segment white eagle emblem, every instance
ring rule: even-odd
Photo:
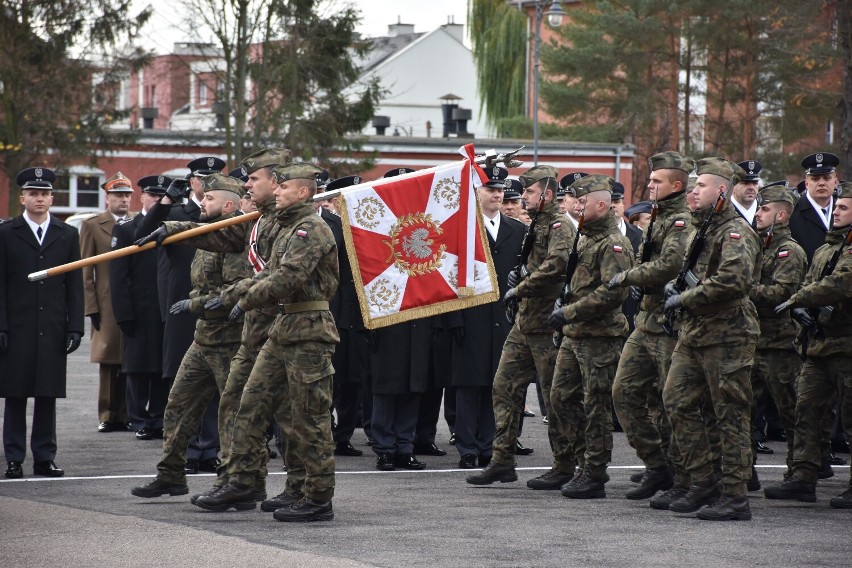
[[[215,159],[213,157],[209,157],[207,160],[207,163],[208,167],[212,168],[213,167],[215,163]]]
[[[157,181],[158,185],[163,185],[164,181],[164,176],[158,176]]]
[[[402,249],[407,254],[420,259],[428,258],[432,255],[432,251],[430,247],[434,241],[429,238],[429,230],[425,228],[417,228],[411,232],[409,236],[403,239]]]
[[[824,157],[822,153],[818,153],[817,155],[816,153],[816,160],[818,165],[820,165],[823,161]]]
[[[35,168],[35,175],[38,179],[42,178],[43,174],[43,169],[39,167]]]

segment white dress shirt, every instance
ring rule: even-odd
[[[29,216],[25,210],[23,216],[28,225],[31,229],[40,246],[42,244],[50,222],[50,214],[48,213],[44,222],[40,224],[35,223]]]

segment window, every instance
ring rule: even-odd
[[[206,106],[208,102],[208,89],[206,84],[203,81],[199,83],[199,105]]]
[[[73,166],[65,170],[58,170],[53,192],[54,200],[51,210],[57,213],[74,213],[90,211],[95,212],[102,210],[105,206],[104,194],[99,185],[104,182],[106,178],[103,170],[86,166]]]

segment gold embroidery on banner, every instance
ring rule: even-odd
[[[419,212],[407,214],[399,218],[389,234],[390,240],[382,241],[389,247],[390,252],[386,262],[392,263],[402,272],[410,276],[418,276],[432,272],[442,265],[441,261],[445,255],[446,245],[442,243],[435,248],[435,236],[443,235],[443,229],[432,219],[431,215]]]
[[[380,219],[385,216],[385,207],[381,200],[375,197],[367,197],[358,201],[355,207],[355,212],[354,216],[356,221],[362,226],[368,229],[373,229],[380,224]]]
[[[369,304],[381,311],[385,311],[389,310],[395,306],[399,300],[401,293],[398,286],[391,284],[389,280],[383,278],[375,282],[375,283],[368,292],[369,296]]]
[[[433,200],[448,210],[458,209],[460,196],[460,181],[455,180],[455,178],[451,176],[445,178],[441,178],[434,187],[432,194]]]

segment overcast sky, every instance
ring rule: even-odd
[[[373,37],[386,34],[388,25],[399,21],[414,24],[416,32],[428,32],[447,22],[450,16],[455,23],[466,23],[467,0],[353,0],[352,3],[361,11],[362,21],[358,29],[364,36]],[[170,51],[174,43],[189,40],[182,19],[180,0],[134,0],[134,8],[138,11],[149,3],[154,6],[155,12],[145,30],[145,45],[159,53],[166,53]],[[328,0],[327,4],[341,6],[346,0]],[[210,37],[193,38],[193,41],[210,41]]]

